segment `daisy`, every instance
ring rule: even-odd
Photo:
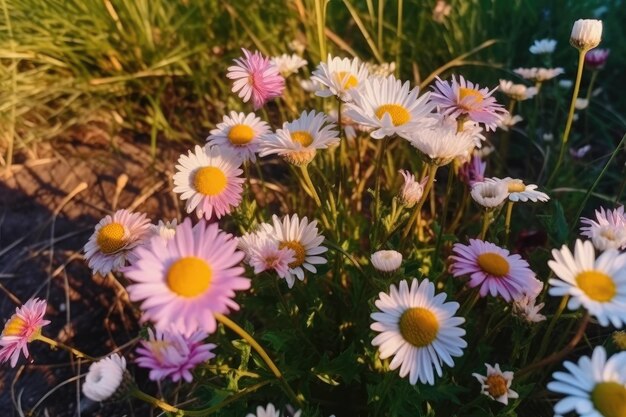
[[[477,123],[483,124],[487,130],[495,131],[497,124],[507,112],[502,105],[497,103],[495,99],[492,95],[496,88],[490,91],[488,88],[480,88],[479,85],[466,80],[460,75],[458,83],[454,75],[451,82],[446,82],[437,77],[436,83],[434,87],[434,91],[431,96],[432,101],[439,107],[441,113],[456,119],[460,118],[468,119]]]
[[[492,178],[485,179],[485,182],[492,183],[502,183],[506,185],[508,193],[508,199],[513,202],[525,202],[529,201],[536,202],[538,201],[545,202],[549,200],[549,196],[542,192],[537,191],[537,185],[531,184],[526,185],[522,180],[509,177],[502,179],[494,177]]]
[[[521,297],[526,294],[536,297],[543,287],[542,283],[536,279],[533,271],[529,269],[529,264],[517,254],[510,254],[508,250],[489,242],[470,238],[469,245],[457,243],[453,246],[453,253],[457,256],[451,256],[452,263],[451,268],[453,276],[457,277],[469,274],[470,280],[467,285],[472,288],[479,287],[480,296],[484,297],[489,293],[492,297],[500,296],[508,302]]]
[[[279,72],[282,76],[286,78],[290,75],[297,73],[299,69],[306,66],[308,62],[296,54],[288,55],[290,54],[284,54],[272,58],[271,61],[277,68]]]
[[[597,249],[602,251],[609,249],[622,249],[626,248],[626,216],[624,212],[624,207],[621,206],[613,210],[607,210],[602,207],[595,211],[595,219],[585,218],[580,218],[583,225],[580,229],[581,235],[590,238]]]
[[[372,63],[367,62],[365,65],[370,75],[371,76],[386,77],[395,73],[396,67],[396,62],[385,62],[380,64]]]
[[[534,67],[532,68],[518,68],[514,70],[516,74],[525,79],[529,80],[533,82],[542,82],[547,81],[555,77],[564,73],[564,69],[559,67],[560,68],[538,68]]]
[[[216,320],[213,313],[225,314],[230,310],[238,310],[238,305],[233,299],[236,290],[247,290],[250,286],[250,280],[243,277],[244,269],[238,266],[245,254],[237,250],[237,242],[232,236],[221,231],[216,223],[207,225],[203,218],[193,228],[189,217],[177,227],[175,237],[170,240],[155,237],[148,244],[137,249],[138,260],[124,270],[125,276],[133,282],[128,288],[130,299],[137,302],[142,301],[141,308],[143,312],[142,321],[153,321],[157,330],[176,330],[185,336],[189,336],[197,330],[203,330],[212,334],[216,329]]]
[[[265,233],[278,241],[280,249],[289,248],[295,253],[295,260],[288,264],[289,268],[284,278],[286,279],[289,288],[293,287],[296,278],[302,282],[304,279],[304,269],[314,273],[318,272],[314,265],[326,264],[327,260],[319,255],[325,253],[328,249],[321,245],[324,240],[324,236],[318,233],[317,221],[309,222],[306,216],[300,220],[297,214],[293,214],[291,217],[285,216],[281,220],[274,214],[272,225],[264,223],[261,226]]]
[[[402,378],[409,374],[409,382],[413,385],[418,381],[432,385],[435,383],[433,367],[438,376],[442,376],[442,362],[453,368],[454,364],[452,357],[461,357],[467,344],[462,338],[466,333],[464,329],[457,327],[466,322],[464,318],[454,316],[460,305],[455,302],[445,302],[446,293],[435,294],[435,285],[426,279],[420,283],[413,278],[410,288],[406,280],[401,281],[398,289],[392,283],[389,294],[381,292],[374,305],[381,311],[372,313],[371,317],[374,321],[369,328],[379,333],[372,341],[372,345],[379,347],[380,358],[384,359],[395,356],[388,367],[392,370],[400,368],[399,374]]]
[[[241,48],[245,56],[234,60],[235,65],[228,67],[227,78],[234,80],[232,92],[238,92],[238,96],[246,103],[252,98],[253,106],[255,110],[259,109],[268,101],[281,95],[285,87],[285,80],[279,73],[278,68],[268,58],[263,56],[257,51],[252,53],[248,50]]]
[[[546,320],[545,316],[538,312],[545,306],[545,303],[536,304],[536,298],[532,297],[528,295],[523,295],[522,297],[514,300],[513,303],[513,314],[529,323],[535,323],[540,322]]]
[[[43,319],[46,311],[47,304],[45,300],[35,298],[27,301],[23,306],[16,308],[16,311],[6,323],[0,337],[0,363],[10,361],[11,367],[15,367],[21,352],[26,359],[29,357],[28,344],[37,338],[41,333],[41,328],[51,322]]]
[[[348,93],[351,90],[361,85],[362,82],[368,78],[368,71],[365,65],[357,58],[352,59],[335,57],[334,58],[329,54],[326,62],[321,62],[312,74],[311,80],[317,83],[318,89],[315,93],[317,96],[324,97],[335,96],[346,102],[350,97]]]
[[[559,87],[566,89],[568,89],[572,88],[573,84],[573,80],[563,79],[558,82]]]
[[[82,387],[83,392],[87,398],[98,402],[106,400],[117,394],[122,394],[124,379],[130,378],[126,371],[126,362],[125,358],[117,354],[113,354],[97,362],[91,364]]]
[[[505,131],[509,131],[513,126],[522,121],[524,121],[522,117],[518,115],[511,116],[510,114],[506,114],[500,122],[498,122],[498,127]]]
[[[570,37],[570,44],[580,50],[587,51],[598,46],[601,41],[601,37],[603,28],[603,24],[601,20],[591,19],[579,19],[574,22]]]
[[[514,373],[510,371],[502,372],[498,363],[493,366],[485,363],[487,370],[487,375],[483,376],[477,373],[471,374],[478,380],[481,385],[481,393],[505,405],[508,405],[508,399],[518,399],[519,397],[518,393],[510,389],[511,384],[514,376]]]
[[[371,260],[372,264],[376,270],[389,273],[398,270],[400,267],[403,259],[402,254],[394,250],[381,250],[376,252],[371,255]]]
[[[585,66],[593,70],[598,70],[603,68],[607,60],[610,53],[610,49],[604,49],[598,48],[590,51],[586,53],[585,58]]]
[[[399,170],[399,173],[404,177],[404,183],[399,196],[400,200],[407,208],[411,208],[421,200],[426,182],[428,181],[428,177],[426,177],[420,182],[416,181],[414,175],[408,171],[404,170]]]
[[[429,127],[420,129],[407,135],[407,139],[413,147],[417,148],[428,161],[433,164],[438,166],[442,166],[452,162],[455,158],[463,156],[469,156],[476,147],[480,145],[480,140],[477,132],[481,129],[471,128],[458,132],[455,124],[442,121],[435,124]]]
[[[508,189],[506,184],[502,182],[490,182],[486,181],[478,182],[473,185],[470,193],[473,200],[478,204],[485,208],[494,208],[499,206],[508,198],[509,194]]]
[[[222,148],[214,146],[206,146],[202,148],[196,144],[194,152],[189,151],[188,155],[181,155],[178,159],[174,176],[174,192],[180,194],[181,200],[187,200],[186,205],[187,214],[195,210],[197,217],[210,220],[214,213],[218,219],[227,214],[241,203],[242,198],[244,178],[239,177],[243,172],[240,168],[242,162],[234,152],[227,148]]]
[[[173,219],[172,221],[167,221],[159,220],[158,225],[151,225],[150,228],[153,236],[159,236],[166,239],[172,239],[175,235],[177,224],[177,219]]]
[[[478,155],[474,153],[471,158],[471,160],[465,163],[460,167],[458,172],[459,176],[464,183],[471,187],[476,183],[484,181],[484,175],[486,168],[487,163]]]
[[[295,165],[306,165],[313,159],[316,153],[317,149],[325,149],[332,145],[337,144],[340,140],[338,133],[335,129],[336,125],[328,122],[327,116],[323,113],[317,113],[313,110],[309,112],[303,111],[299,118],[291,122],[284,122],[282,129],[278,129],[275,134],[270,134],[262,138],[259,156],[266,156],[272,154],[277,154],[281,156],[289,162]]]
[[[217,345],[201,343],[209,336],[201,331],[196,331],[188,337],[183,336],[176,332],[167,331],[163,332],[159,331],[154,332],[148,328],[148,340],[140,340],[140,346],[136,351],[138,357],[135,362],[141,367],[150,369],[149,378],[154,381],[161,381],[169,377],[174,383],[182,379],[189,383],[193,380],[191,371],[198,365],[207,361],[216,355],[210,351]]]
[[[217,124],[216,129],[211,130],[209,135],[206,140],[209,146],[215,145],[216,146],[229,148],[237,154],[242,161],[250,161],[255,162],[257,153],[260,145],[261,137],[270,132],[269,125],[258,117],[253,113],[248,114],[231,111],[229,116],[225,115],[222,122]]]
[[[280,410],[276,409],[272,403],[268,403],[266,407],[258,406],[256,410],[256,414],[254,414],[250,413],[245,416],[248,417],[280,417]]]
[[[552,39],[543,39],[539,40],[535,40],[533,44],[529,49],[530,53],[537,55],[546,54],[550,54],[554,52],[557,42],[556,40]]]
[[[429,116],[434,107],[429,98],[431,94],[427,93],[418,98],[419,91],[418,87],[411,89],[408,81],[403,83],[392,75],[384,78],[380,77],[372,77],[363,81],[358,89],[352,91],[353,102],[346,105],[346,115],[359,124],[373,128],[370,134],[373,139],[382,139],[387,136],[397,135],[406,138],[409,133],[431,123]]]
[[[134,249],[145,241],[151,234],[151,227],[150,220],[142,213],[135,213],[124,209],[116,211],[113,215],[107,215],[95,226],[95,230],[84,247],[85,256],[94,274],[99,273],[103,275],[118,270],[125,265],[127,260],[132,261]]]
[[[248,261],[249,265],[253,267],[255,275],[267,270],[274,270],[280,278],[286,279],[289,274],[290,266],[296,262],[296,252],[285,245],[281,247],[281,243],[273,237],[263,233],[259,233],[253,241],[254,243],[248,245],[249,260]]]
[[[575,251],[573,256],[567,245],[563,245],[561,250],[553,249],[552,254],[554,260],[549,260],[548,265],[559,279],[549,279],[550,286],[549,294],[553,296],[563,296],[567,294],[571,297],[568,303],[569,310],[577,310],[581,305],[605,327],[610,323],[619,329],[626,320],[626,253],[620,254],[617,250],[611,249],[604,252],[596,259],[592,243],[588,241],[584,242],[578,239],[575,245]]]
[[[616,354],[607,359],[607,355],[604,347],[596,346],[591,356],[582,356],[577,363],[569,361],[562,363],[568,372],[561,371],[553,373],[553,380],[546,386],[549,390],[567,396],[555,404],[554,413],[563,414],[575,412],[581,417],[621,417],[626,415],[626,351]]]
[[[527,100],[533,97],[538,93],[538,89],[535,87],[528,87],[523,84],[516,84],[511,81],[500,79],[499,89],[503,93],[509,97],[514,100],[520,101]]]

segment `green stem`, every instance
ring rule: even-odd
[[[541,357],[545,352],[548,343],[554,335],[553,332],[555,326],[566,306],[569,300],[569,295],[565,295],[562,299],[560,304],[556,312],[552,318],[544,335],[541,342],[539,351],[537,357]]]
[[[40,334],[40,335],[36,336],[34,340],[38,340],[47,344],[54,348],[59,348],[67,351],[71,353],[77,357],[93,361],[97,361],[97,359],[82,352],[74,348],[64,344],[56,341]]]
[[[441,214],[440,226],[437,238],[433,260],[433,271],[436,271],[438,266],[439,256],[438,256],[442,241],[443,231],[446,225],[446,221],[447,217],[449,202],[451,195],[452,190],[452,186],[454,182],[454,169],[450,164],[448,167],[448,173],[445,197],[443,207]]]
[[[397,42],[396,51],[396,74],[399,75],[401,67],[402,48],[403,26],[403,0],[398,0],[397,22],[396,37]]]
[[[303,176],[303,177],[308,188],[318,207],[322,207],[321,201],[311,180],[308,170],[308,164],[303,164],[305,165],[300,165],[300,168],[302,172]]]
[[[508,201],[506,210],[505,225],[505,247],[508,243],[510,234],[510,228],[512,212],[513,207],[514,203],[513,201]]]
[[[326,43],[325,32],[325,8],[322,4],[326,0],[315,0],[315,11],[317,26],[318,38],[320,53],[320,61],[323,61],[327,59]]]
[[[7,146],[5,166],[7,174],[9,173],[12,165],[14,148],[15,132],[16,110],[17,99],[16,95],[17,87],[17,62],[15,58],[12,58],[11,73],[11,101],[10,124],[6,127],[7,133]],[[2,0],[2,3],[11,52],[15,55],[15,41],[13,37],[12,27],[7,5],[6,0]]]
[[[430,164],[429,169],[428,180],[423,190],[423,194],[406,226],[403,232],[403,240],[406,240],[412,229],[413,225],[417,219],[425,202],[429,198],[430,191],[433,186],[436,174],[438,167],[436,164]]]
[[[485,240],[488,229],[491,222],[492,216],[492,210],[490,209],[485,209],[483,216],[483,219],[481,231],[479,238],[481,240]]]

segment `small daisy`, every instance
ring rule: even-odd
[[[116,394],[120,394],[123,387],[124,379],[129,378],[126,374],[126,359],[117,354],[113,354],[90,365],[89,370],[82,388],[84,395],[93,401],[103,401],[108,399]]]
[[[255,110],[259,109],[268,101],[281,95],[285,87],[285,80],[279,73],[278,68],[268,58],[263,56],[257,51],[252,53],[248,50],[241,48],[245,56],[234,60],[235,65],[228,67],[227,78],[234,80],[232,92],[238,92],[239,97],[242,98],[243,102],[247,102],[252,98],[253,106]]]
[[[471,160],[463,164],[459,169],[459,176],[464,183],[471,187],[476,183],[484,181],[484,175],[486,168],[487,163],[478,155],[474,153],[471,158]]]
[[[572,88],[573,84],[573,81],[568,79],[561,79],[563,80],[559,80],[558,84],[560,88],[568,89]]]
[[[490,182],[486,181],[478,182],[473,185],[470,193],[473,200],[482,207],[489,208],[494,208],[499,206],[508,198],[509,194],[508,189],[506,184],[502,182]]]
[[[531,184],[526,185],[522,180],[508,177],[501,179],[495,177],[491,178],[485,179],[486,182],[495,183],[503,183],[506,185],[508,193],[508,200],[515,202],[525,202],[529,201],[536,202],[538,201],[545,202],[549,200],[549,196],[542,192],[537,191],[537,185]]]
[[[523,121],[522,117],[518,115],[511,116],[510,114],[506,114],[500,122],[498,122],[498,127],[504,131],[508,131],[519,122]]]
[[[371,260],[372,264],[376,270],[389,273],[398,270],[400,267],[403,259],[402,254],[394,250],[381,250],[376,252],[371,255]]]
[[[140,346],[136,351],[138,357],[135,362],[141,367],[150,369],[149,378],[154,381],[161,381],[168,377],[175,383],[182,379],[189,383],[193,381],[192,371],[198,365],[207,361],[216,355],[210,351],[217,345],[202,342],[209,336],[201,331],[196,331],[187,338],[176,332],[164,332],[158,331],[154,332],[148,328],[148,340],[140,340]]]
[[[621,206],[613,210],[607,210],[602,207],[595,211],[595,219],[581,217],[582,228],[581,226],[581,235],[590,238],[597,249],[603,251],[609,249],[626,249],[626,216],[624,212],[624,207]]]
[[[476,147],[480,145],[480,136],[476,135],[480,128],[468,128],[459,133],[455,124],[442,121],[429,127],[420,129],[407,135],[407,138],[413,147],[417,148],[430,163],[440,166],[446,165],[451,162],[456,158],[464,156],[469,156]]]
[[[480,296],[484,297],[489,293],[492,297],[500,296],[508,302],[521,297],[525,294],[537,295],[543,287],[542,283],[535,278],[535,274],[530,269],[528,263],[517,254],[510,254],[508,250],[489,242],[470,238],[469,245],[457,243],[453,246],[453,252],[456,256],[449,257],[453,260],[451,267],[452,275],[456,277],[467,275],[471,276],[467,286],[472,288],[479,287]]]
[[[408,171],[404,170],[399,170],[399,173],[403,176],[404,180],[403,186],[399,195],[400,200],[407,208],[411,208],[420,201],[423,195],[424,187],[429,177],[425,177],[421,182],[416,181],[414,175]]]
[[[534,67],[532,68],[518,68],[514,70],[516,74],[523,78],[533,82],[544,82],[556,77],[564,73],[564,69],[559,67],[560,68],[538,68]]]
[[[281,156],[289,162],[295,165],[304,165],[309,163],[315,156],[317,149],[325,149],[332,145],[337,144],[340,140],[338,133],[335,129],[336,125],[328,122],[327,116],[323,113],[317,113],[313,110],[309,112],[303,111],[299,118],[291,122],[284,122],[282,129],[278,129],[275,134],[270,134],[263,137],[261,143],[260,156],[266,156],[272,154],[277,154]]]
[[[488,88],[480,88],[479,85],[466,80],[460,75],[458,83],[454,75],[451,82],[446,82],[437,77],[436,83],[434,87],[434,91],[431,96],[432,101],[439,107],[441,113],[456,119],[460,117],[468,119],[477,123],[483,124],[487,130],[495,131],[497,124],[507,112],[501,104],[497,103],[495,99],[492,95],[496,88],[490,91]]]
[[[571,297],[568,304],[569,310],[577,310],[581,305],[605,327],[611,324],[620,329],[623,323],[626,323],[626,253],[621,254],[612,248],[604,252],[596,259],[593,245],[588,240],[584,242],[578,239],[575,245],[575,251],[573,256],[567,245],[563,245],[561,250],[553,249],[552,254],[554,260],[549,260],[548,265],[559,279],[549,279],[550,286],[549,294],[553,296],[563,296],[567,294]]]
[[[554,405],[555,413],[564,415],[571,412],[575,412],[581,417],[623,417],[626,413],[626,351],[616,354],[607,359],[607,355],[604,347],[596,346],[591,356],[582,356],[577,363],[569,361],[562,363],[568,372],[561,371],[553,373],[554,380],[547,384],[547,388],[551,391],[567,396]]]
[[[508,399],[518,399],[519,397],[518,393],[510,389],[511,384],[514,376],[514,373],[510,371],[502,372],[498,363],[493,366],[485,363],[487,370],[487,375],[483,376],[477,373],[471,374],[481,383],[481,393],[505,405],[508,405]]]
[[[103,275],[116,271],[125,265],[127,260],[132,261],[134,249],[150,237],[151,226],[150,221],[144,213],[134,213],[124,209],[116,211],[113,215],[107,215],[95,226],[95,230],[84,247],[85,256],[94,274],[99,273]]]
[[[262,233],[257,236],[252,245],[248,245],[249,259],[248,264],[253,267],[255,275],[267,270],[274,270],[280,278],[286,279],[289,274],[290,264],[296,263],[296,252],[292,249],[286,246],[281,247],[280,242],[271,236]]]
[[[536,304],[536,298],[527,295],[523,295],[522,297],[517,299],[513,301],[513,314],[529,323],[535,323],[540,322],[546,320],[545,316],[538,312],[545,306],[545,303]]]
[[[197,217],[210,220],[213,214],[218,218],[228,214],[241,203],[242,198],[244,178],[238,177],[244,172],[240,169],[242,161],[234,152],[227,148],[222,148],[215,146],[206,146],[202,148],[196,144],[194,152],[189,151],[188,155],[181,155],[178,160],[174,177],[174,192],[181,194],[180,198],[186,201],[186,213],[196,212]]]
[[[221,231],[216,223],[207,225],[203,218],[193,227],[188,217],[177,227],[174,239],[168,240],[155,237],[148,244],[137,249],[138,260],[124,270],[125,276],[134,283],[128,286],[129,299],[136,302],[142,301],[141,308],[143,312],[142,321],[153,321],[157,330],[175,330],[186,336],[193,334],[197,329],[212,333],[216,330],[216,322],[213,312],[224,314],[231,310],[239,309],[233,298],[236,290],[247,290],[250,286],[250,280],[243,276],[244,270],[239,265],[245,254],[237,249],[237,242],[232,236]]]
[[[604,49],[598,48],[590,51],[586,53],[585,58],[585,66],[593,70],[598,70],[603,68],[607,60],[610,53],[610,49]]]
[[[271,58],[272,63],[277,67],[279,72],[282,76],[286,78],[290,75],[297,73],[299,69],[306,66],[308,62],[296,54],[288,55],[290,54],[283,54],[276,57]]]
[[[381,64],[371,63],[365,63],[366,68],[369,72],[370,76],[386,77],[395,73],[396,67],[395,62],[385,62]]]
[[[591,145],[586,145],[577,149],[575,148],[571,148],[570,147],[569,152],[573,159],[582,159],[591,149]]]
[[[514,100],[521,101],[527,100],[535,96],[538,92],[537,87],[528,87],[523,84],[516,84],[511,81],[500,79],[499,90],[503,93],[509,97]]]
[[[6,323],[0,337],[0,363],[10,361],[11,367],[15,367],[21,352],[26,359],[29,357],[28,344],[37,338],[41,333],[41,328],[51,322],[43,319],[45,314],[47,305],[46,301],[35,298],[27,301],[23,306],[16,308],[16,311]]]
[[[280,417],[280,410],[275,408],[273,404],[272,403],[268,403],[266,407],[258,406],[256,410],[256,414],[254,414],[250,413],[245,416],[247,417]]]
[[[388,367],[392,370],[400,368],[399,373],[401,377],[409,376],[409,382],[413,385],[418,381],[431,385],[435,384],[433,368],[438,376],[442,376],[442,362],[453,368],[454,364],[452,357],[461,357],[467,344],[462,338],[466,332],[459,326],[465,322],[464,318],[454,316],[460,305],[455,302],[445,302],[446,293],[435,294],[435,285],[426,279],[420,283],[413,278],[410,288],[406,280],[401,281],[398,289],[392,283],[389,294],[381,292],[374,305],[381,311],[372,313],[371,317],[374,322],[370,327],[373,331],[380,332],[372,341],[372,345],[379,347],[380,358],[384,359],[395,356]]]
[[[352,59],[335,57],[334,58],[329,54],[326,62],[321,62],[312,74],[311,80],[317,83],[318,88],[316,95],[322,97],[335,96],[346,102],[350,97],[348,92],[353,89],[360,86],[362,82],[368,78],[368,71],[365,65],[357,58]]]
[[[411,89],[408,81],[403,83],[391,75],[385,78],[379,77],[372,77],[362,82],[359,88],[352,91],[353,103],[348,103],[346,109],[346,115],[359,124],[374,128],[370,134],[373,139],[382,139],[387,136],[397,135],[406,138],[409,133],[432,123],[430,116],[434,106],[429,99],[431,94],[427,93],[418,98],[419,91],[418,87]]]
[[[167,221],[159,220],[158,225],[151,225],[151,231],[153,236],[159,236],[165,239],[172,239],[175,235],[177,224],[177,219],[171,221]]]
[[[535,40],[532,46],[530,46],[529,50],[533,55],[549,54],[553,53],[556,47],[557,41],[553,39],[542,39],[540,40]]]
[[[217,124],[216,129],[211,130],[207,140],[209,146],[215,145],[216,146],[229,148],[240,157],[242,161],[250,161],[255,162],[261,139],[260,138],[270,132],[269,125],[258,117],[253,113],[246,114],[239,112],[231,111],[229,116],[225,115],[222,122]]]

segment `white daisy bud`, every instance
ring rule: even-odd
[[[602,21],[593,19],[579,19],[574,23],[570,38],[571,45],[581,50],[589,50],[598,46],[601,40],[602,30]]]
[[[151,229],[153,236],[158,235],[167,240],[171,239],[175,236],[177,224],[177,218],[171,221],[167,221],[159,220],[157,225],[151,225]]]
[[[392,250],[382,250],[376,252],[372,254],[371,259],[372,264],[378,271],[387,272],[393,272],[400,268],[403,259],[402,254],[396,251]]]
[[[576,110],[583,110],[587,108],[589,104],[589,100],[582,98],[576,98],[575,102],[575,106]]]
[[[472,188],[471,195],[475,202],[486,208],[494,208],[500,205],[508,198],[509,194],[507,185],[503,182],[477,182]]]
[[[83,392],[87,398],[99,402],[109,399],[120,391],[124,384],[121,383],[125,380],[126,368],[126,359],[117,354],[113,354],[95,363],[91,364],[83,386]]]
[[[400,174],[404,177],[404,183],[399,196],[401,202],[409,208],[413,207],[413,206],[419,202],[423,195],[424,187],[427,177],[421,183],[415,180],[415,176],[408,171],[404,170],[399,170]]]

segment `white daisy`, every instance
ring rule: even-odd
[[[564,69],[559,67],[560,68],[538,68],[535,67],[531,68],[518,68],[513,71],[523,78],[529,80],[533,82],[542,82],[547,81],[555,77],[564,73]]]
[[[316,96],[325,97],[336,96],[346,102],[350,97],[348,92],[357,87],[368,78],[368,71],[365,65],[357,58],[350,59],[346,58],[333,57],[329,54],[326,62],[321,62],[312,74],[311,80],[317,83],[319,88],[316,92]]]
[[[583,110],[587,108],[589,104],[589,100],[584,98],[576,98],[575,103],[575,109],[578,110]]]
[[[313,110],[308,113],[304,111],[299,118],[291,122],[284,122],[282,129],[278,129],[275,134],[268,134],[262,138],[259,156],[266,156],[272,154],[278,154],[294,165],[302,165],[307,164],[314,158],[317,149],[325,149],[334,144],[338,143],[340,140],[338,133],[335,129],[336,125],[328,122],[327,116],[323,113],[317,113]]]
[[[231,111],[229,116],[225,115],[222,122],[217,124],[216,129],[211,130],[209,135],[206,140],[209,146],[227,147],[233,151],[244,161],[248,160],[255,162],[260,143],[260,138],[271,131],[267,123],[263,121],[253,113],[248,114]]]
[[[504,182],[490,182],[485,181],[481,182],[478,182],[473,185],[470,194],[474,201],[483,207],[488,208],[494,208],[499,206],[508,198],[509,194],[507,186]]]
[[[195,211],[199,218],[204,217],[209,221],[214,213],[218,219],[227,214],[241,203],[244,178],[239,177],[243,172],[240,168],[242,161],[231,149],[214,146],[206,146],[202,148],[196,144],[195,151],[189,151],[188,155],[181,155],[176,166],[177,171],[174,176],[174,192],[180,194],[181,200],[187,200],[186,205],[187,214]]]
[[[485,179],[485,182],[497,183],[498,182],[503,183],[506,185],[508,193],[508,200],[515,202],[524,202],[531,201],[536,202],[538,201],[545,202],[549,200],[549,196],[542,192],[536,190],[538,186],[533,184],[526,185],[522,180],[509,177],[501,179],[494,177]]]
[[[497,124],[498,127],[505,131],[509,131],[513,126],[522,121],[524,121],[522,117],[518,115],[511,116],[510,113],[506,113],[508,114],[503,115],[503,117]]]
[[[485,362],[487,370],[487,375],[483,376],[477,373],[472,374],[481,384],[481,393],[503,404],[507,405],[509,399],[515,399],[519,398],[518,393],[510,389],[514,374],[514,373],[510,371],[502,372],[498,363],[493,367]]]
[[[84,247],[85,256],[94,274],[98,273],[104,275],[118,270],[126,264],[127,260],[132,261],[134,249],[150,237],[150,220],[142,213],[133,213],[124,209],[116,211],[113,215],[107,215],[95,226],[95,230]]]
[[[280,249],[288,248],[294,251],[295,255],[295,260],[289,264],[289,268],[285,276],[289,288],[293,287],[296,278],[303,282],[305,269],[313,273],[318,272],[314,265],[326,264],[327,260],[319,255],[325,253],[328,249],[321,245],[324,240],[324,236],[319,233],[317,227],[317,221],[309,222],[306,216],[300,220],[297,214],[294,214],[290,217],[285,215],[281,221],[275,214],[272,218],[274,225],[264,224],[261,225],[262,229],[266,233],[278,241]]]
[[[521,101],[529,99],[535,96],[538,92],[537,87],[528,87],[523,84],[516,84],[511,81],[500,79],[499,90],[506,95],[515,100]]]
[[[365,65],[368,70],[370,75],[373,76],[385,77],[394,74],[396,67],[395,62],[385,62],[381,64],[369,63],[365,63]]]
[[[371,260],[372,264],[377,271],[388,272],[393,272],[400,268],[403,259],[402,254],[394,250],[381,250],[376,252],[371,255]]]
[[[404,177],[404,183],[399,196],[400,201],[408,208],[412,207],[419,202],[423,195],[424,187],[428,179],[427,177],[420,182],[416,181],[414,175],[408,171],[404,170],[399,170],[400,174]]]
[[[607,355],[604,347],[596,346],[591,356],[582,356],[576,364],[568,360],[562,364],[569,372],[560,371],[553,373],[554,380],[547,384],[547,388],[551,391],[567,396],[554,405],[554,412],[563,415],[574,411],[581,417],[623,417],[626,413],[626,351],[616,354],[607,359]]]
[[[538,312],[544,307],[545,303],[536,304],[536,299],[528,295],[525,295],[513,301],[513,314],[529,323],[535,323],[540,322],[546,320],[545,316]]]
[[[245,416],[247,417],[280,417],[280,410],[275,408],[273,404],[272,403],[268,403],[266,407],[258,406],[256,410],[256,414],[254,414],[250,413]]]
[[[151,231],[153,236],[159,236],[167,240],[171,239],[175,236],[176,230],[178,223],[177,219],[173,219],[172,221],[167,221],[159,220],[158,225],[150,225]]]
[[[308,62],[296,54],[288,55],[290,54],[283,54],[276,57],[271,58],[271,62],[275,65],[282,76],[286,78],[290,75],[297,73],[299,69],[306,66]]]
[[[626,320],[626,253],[620,254],[617,250],[611,249],[604,252],[596,259],[593,245],[588,241],[584,242],[578,239],[575,245],[575,251],[573,256],[567,245],[563,245],[561,250],[553,249],[552,254],[554,259],[548,262],[549,266],[559,279],[549,279],[550,286],[549,294],[553,296],[563,296],[567,294],[571,296],[568,305],[569,310],[576,310],[582,305],[591,315],[595,316],[600,324],[606,327],[610,323],[619,329]]]
[[[553,39],[542,39],[540,40],[535,40],[532,46],[530,46],[529,51],[533,54],[537,55],[544,54],[549,54],[553,53],[556,47],[557,41]]]
[[[626,248],[626,216],[624,213],[624,207],[621,206],[613,210],[606,210],[602,207],[595,211],[596,219],[584,218],[580,218],[583,225],[580,230],[582,235],[590,238],[597,249],[602,251],[608,249],[622,249]]]
[[[410,289],[407,280],[400,281],[399,288],[392,284],[389,294],[381,292],[374,305],[382,311],[372,313],[370,317],[375,321],[369,328],[379,333],[372,341],[373,346],[378,346],[381,360],[394,356],[389,366],[392,371],[400,367],[399,373],[401,377],[409,376],[409,383],[414,384],[418,381],[434,385],[435,381],[433,368],[438,376],[442,376],[442,362],[453,368],[454,364],[452,357],[461,357],[467,344],[462,338],[466,333],[464,329],[457,327],[466,322],[464,318],[453,316],[459,308],[458,302],[445,302],[446,293],[435,294],[435,285],[426,279],[420,283],[413,278]]]
[[[457,157],[469,156],[477,146],[480,146],[480,134],[481,128],[474,126],[469,126],[461,132],[457,131],[456,123],[450,123],[452,119],[442,119],[442,122],[437,122],[431,126],[407,133],[406,137],[409,142],[416,148],[433,164],[440,166],[448,164]]]
[[[568,79],[561,79],[558,83],[559,87],[566,89],[568,89],[572,88],[573,84],[573,81]]]
[[[419,91],[418,87],[411,89],[408,81],[403,83],[391,75],[385,78],[379,77],[372,77],[362,82],[358,89],[352,90],[351,95],[354,101],[347,104],[346,115],[357,123],[374,128],[370,134],[373,139],[382,139],[386,136],[398,135],[407,138],[409,134],[419,128],[432,124],[432,119],[428,118],[435,105],[429,101],[430,93],[426,93],[418,98]]]
[[[86,397],[94,401],[103,401],[113,396],[121,385],[124,379],[126,371],[126,359],[117,354],[112,355],[91,364],[84,383],[82,389]]]

